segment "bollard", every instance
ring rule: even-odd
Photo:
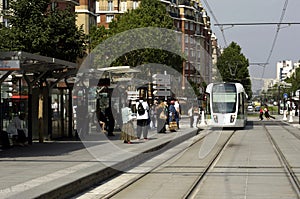
[[[286,121],[287,121],[286,111],[287,112],[285,109],[283,112],[283,119],[281,120]]]
[[[293,111],[290,111],[290,117],[289,122],[293,122]]]
[[[206,126],[205,119],[204,111],[202,111],[201,114],[201,119],[200,126]]]

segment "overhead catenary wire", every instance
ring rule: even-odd
[[[289,26],[293,24],[300,24],[300,23],[294,22],[289,22],[283,23],[283,21],[287,8],[288,4],[288,0],[285,0],[282,11],[280,19],[278,23],[245,23],[237,24],[239,23],[231,24],[220,24],[214,14],[210,6],[207,1],[208,0],[203,0],[204,3],[210,13],[212,17],[215,21],[216,22],[216,26],[219,26],[220,29],[222,34],[225,45],[225,47],[227,47],[227,43],[224,32],[224,28],[222,27],[230,25],[231,27],[231,28],[235,25],[277,25],[277,27],[275,35],[273,40],[272,45],[267,58],[265,62],[264,63],[266,64],[260,64],[258,65],[263,67],[263,69],[261,79],[262,80],[263,80],[266,66],[270,63],[270,60],[272,56],[278,37],[280,29],[282,29],[281,25],[287,25]]]
[[[219,23],[210,6],[206,0],[203,0],[204,3],[211,15],[216,23],[219,24]],[[220,31],[221,31],[225,46],[226,48],[227,46],[227,40],[226,40],[223,26],[220,26]]]
[[[265,63],[269,63],[270,60],[273,53],[274,47],[275,49],[275,44],[276,44],[280,29],[281,24],[284,18],[288,3],[288,0],[286,0],[283,7],[279,23],[278,22],[276,31],[272,44],[269,54],[265,62]],[[264,76],[266,65],[264,65],[263,68],[262,76],[261,78],[265,77]]]

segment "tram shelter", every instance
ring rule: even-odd
[[[53,121],[51,105],[54,91],[59,97],[60,106],[59,113],[60,118],[56,122],[58,129],[61,133],[67,132],[68,137],[73,137],[72,115],[72,95],[73,83],[71,83],[70,78],[74,77],[78,69],[78,64],[58,59],[20,51],[10,51],[8,52],[0,52],[0,89],[1,97],[0,120],[0,126],[1,130],[5,130],[7,124],[13,115],[22,112],[26,113],[27,116],[26,125],[28,129],[28,136],[29,144],[32,144],[33,139],[39,139],[40,143],[46,138],[52,138],[53,128]]]

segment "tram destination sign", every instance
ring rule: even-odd
[[[0,60],[0,70],[20,70],[20,61],[18,60]]]

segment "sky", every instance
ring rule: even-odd
[[[224,26],[224,33],[227,45],[234,41],[242,48],[242,52],[249,61],[249,63],[266,63],[270,54],[269,64],[264,67],[257,65],[250,65],[249,70],[251,78],[276,78],[276,63],[283,60],[291,60],[294,62],[300,61],[300,24],[296,25],[281,25],[273,51],[271,52],[273,41],[274,41],[277,29],[277,25],[251,26]],[[213,16],[214,15],[219,24],[232,23],[279,23],[285,6],[285,4],[287,5],[282,22],[289,22],[300,23],[300,0],[290,0],[286,2],[286,0],[230,0],[201,0],[203,5],[211,19],[211,26],[213,33],[217,36],[218,40],[219,46],[226,47],[221,30],[219,26],[215,26],[216,22]],[[259,80],[252,79],[253,90],[259,89]]]

